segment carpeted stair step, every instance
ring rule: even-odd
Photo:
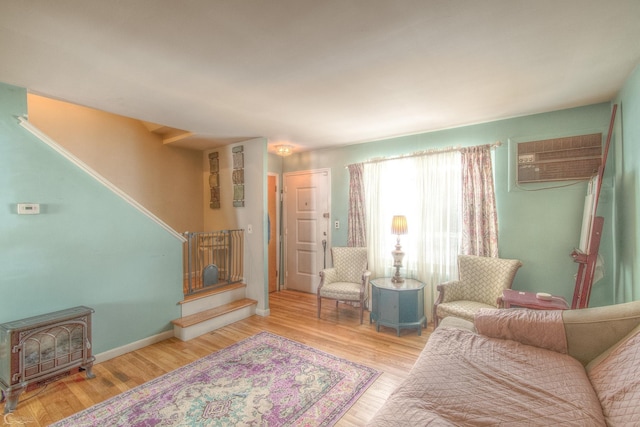
[[[174,335],[184,341],[191,339],[254,314],[257,301],[249,298],[244,298],[220,306],[185,316],[178,319],[172,320],[174,327]]]

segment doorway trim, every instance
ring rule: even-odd
[[[282,290],[283,286],[282,271],[283,271],[282,264],[282,255],[283,251],[281,234],[282,206],[283,198],[281,188],[282,187],[280,178],[282,174],[270,172],[266,175],[275,177],[276,193],[276,218],[274,219],[275,223],[275,236],[270,237],[276,239],[276,276],[277,274],[276,292]],[[267,243],[267,254],[268,252],[268,241]],[[269,285],[267,281],[267,290]],[[272,260],[268,260],[269,264]]]

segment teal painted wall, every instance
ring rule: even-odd
[[[638,248],[640,240],[640,230],[638,222],[638,212],[640,212],[640,201],[637,196],[640,188],[640,66],[638,66],[624,85],[616,101],[619,106],[619,116],[616,126],[615,140],[613,161],[615,161],[615,217],[617,226],[615,230],[616,242],[615,248],[617,252],[619,261],[616,273],[616,301],[620,302],[636,300],[640,299],[640,261]]]
[[[282,157],[268,152],[267,157],[267,172],[275,174],[281,174],[284,161]]]
[[[332,230],[332,242],[334,246],[346,245],[347,239],[348,192],[349,175],[345,165],[378,157],[405,154],[432,148],[486,144],[501,141],[503,145],[496,149],[494,155],[496,193],[499,222],[500,257],[521,259],[524,265],[519,271],[514,283],[514,289],[548,292],[564,296],[568,301],[572,299],[577,267],[569,255],[579,242],[586,183],[551,190],[535,191],[523,191],[515,187],[509,169],[510,160],[514,161],[513,144],[524,141],[597,132],[606,133],[609,121],[610,103],[604,103],[584,107],[493,122],[342,147],[295,154],[284,159],[284,172],[331,167],[332,185],[332,221],[339,220],[342,228]],[[607,275],[592,296],[591,306],[605,305],[613,302],[612,272],[608,267]],[[604,242],[602,251],[611,263],[611,243]],[[414,192],[410,182],[404,190],[407,197],[421,197]],[[527,189],[536,189],[547,185],[536,185]],[[563,185],[550,182],[548,186]]]
[[[0,83],[0,273],[0,323],[80,305],[94,307],[94,355],[171,329],[170,321],[181,315],[176,303],[181,299],[182,245],[180,241],[21,127],[15,117],[27,114],[26,90]],[[41,215],[16,215],[16,205],[20,202],[41,203]]]

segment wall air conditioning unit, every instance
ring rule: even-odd
[[[602,133],[593,134],[517,143],[517,184],[553,181],[578,180],[586,180],[597,174],[602,162]]]

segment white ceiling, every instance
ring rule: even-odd
[[[259,136],[270,138],[270,147],[287,141],[298,151],[355,143],[597,103],[612,100],[640,59],[640,0],[187,0],[3,0],[0,4],[0,81],[27,88],[34,93],[192,132],[190,136],[173,144],[198,150]]]

